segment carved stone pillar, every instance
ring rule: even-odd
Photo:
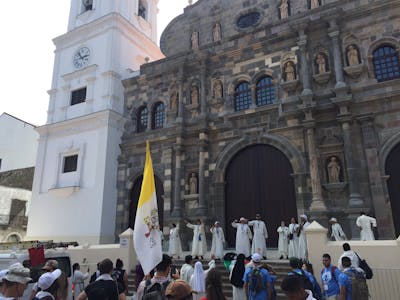
[[[345,82],[344,81],[343,70],[342,57],[340,49],[339,36],[340,32],[337,28],[336,21],[331,20],[330,24],[331,30],[328,34],[331,39],[332,43],[333,52],[334,64],[336,83],[335,88],[342,88],[346,86]]]
[[[300,71],[301,75],[301,79],[303,87],[303,91],[302,91],[301,95],[308,95],[312,94],[311,86],[311,82],[309,70],[309,65],[307,57],[307,36],[302,29],[299,33],[299,40],[297,44],[298,44],[300,52],[300,57],[301,67]]]
[[[343,120],[342,123],[343,140],[346,163],[346,167],[348,179],[349,191],[350,195],[349,200],[349,207],[361,207],[365,204],[359,192],[359,186],[357,174],[355,167],[354,159],[353,154],[351,134],[350,121],[348,120]]]
[[[180,217],[182,212],[181,203],[181,187],[182,167],[181,163],[182,159],[182,152],[183,154],[182,145],[182,139],[179,137],[177,137],[175,149],[175,170],[174,183],[175,181],[174,188],[174,199],[173,203],[174,203],[172,214],[172,216],[176,217]]]
[[[178,77],[178,116],[179,120],[182,120],[183,116],[184,107],[183,94],[183,67],[180,67]]]
[[[251,108],[256,108],[257,106],[256,100],[257,102],[256,96],[257,98],[256,91],[256,85],[252,85],[251,88],[251,97],[252,101],[250,107]]]
[[[200,90],[200,105],[201,111],[200,115],[202,116],[206,115],[206,108],[207,110],[206,103],[207,98],[206,95],[206,67],[205,62],[202,62],[202,64],[200,74],[201,85]]]
[[[199,183],[199,187],[198,191],[199,195],[199,204],[198,209],[197,211],[198,215],[205,216],[207,213],[207,206],[205,196],[205,167],[206,163],[207,147],[207,142],[208,138],[206,134],[207,133],[200,133],[199,135],[199,139],[201,143],[200,147],[199,156],[199,177],[198,175]]]
[[[310,165],[310,172],[312,192],[312,202],[310,208],[311,211],[324,211],[327,209],[323,201],[322,196],[321,184],[318,165],[318,159],[317,150],[315,144],[315,131],[314,127],[310,125],[306,127],[307,142],[308,146],[308,150]]]

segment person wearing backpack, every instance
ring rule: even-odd
[[[323,254],[322,258],[322,262],[324,266],[324,267],[321,271],[321,280],[323,287],[323,291],[326,298],[326,300],[338,300],[339,298],[340,291],[339,286],[338,279],[341,272],[338,268],[332,265],[331,264],[331,258],[329,254]]]
[[[361,268],[352,267],[352,260],[348,257],[342,257],[342,264],[345,270],[341,273],[339,277],[340,295],[340,300],[360,300],[369,299],[369,293],[368,286],[366,282],[365,273]]]
[[[271,299],[271,283],[272,281],[269,272],[261,267],[261,262],[262,258],[260,254],[254,253],[252,256],[253,267],[246,268],[243,278],[244,285],[244,289],[246,294],[246,300],[260,300]]]
[[[302,263],[298,258],[294,257],[292,257],[289,261],[292,270],[288,273],[289,276],[293,276],[298,277],[304,289],[311,292],[312,296],[319,300],[323,299],[322,293],[317,281],[313,274],[307,271],[302,269]]]
[[[119,284],[119,288],[124,292],[127,293],[128,285],[128,278],[127,273],[123,268],[123,262],[122,260],[118,258],[116,261],[116,265],[114,270],[113,271],[112,276],[115,281]]]

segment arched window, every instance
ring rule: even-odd
[[[376,49],[373,53],[373,61],[375,73],[376,79],[377,77],[378,82],[386,81],[398,78],[400,78],[400,74],[399,57],[397,52],[394,47],[388,45],[384,45]]]
[[[261,106],[269,104],[272,104],[275,100],[275,91],[274,86],[272,82],[272,78],[269,76],[265,76],[258,81],[256,85],[256,102],[257,106]]]
[[[251,90],[248,82],[242,82],[237,85],[235,89],[234,102],[235,111],[238,111],[248,109],[251,105],[252,101],[251,94]]]
[[[147,129],[148,125],[148,110],[146,106],[143,106],[139,108],[137,115],[137,132],[143,132]]]
[[[165,107],[164,103],[160,102],[159,102],[154,105],[152,115],[152,129],[156,129],[163,128],[164,124],[165,116]]]

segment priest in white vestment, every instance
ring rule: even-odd
[[[206,238],[205,234],[204,225],[200,219],[198,219],[196,223],[196,225],[194,225],[186,221],[183,222],[185,222],[187,227],[191,228],[193,231],[192,254],[192,256],[196,259],[200,258],[204,260],[204,255],[207,251]]]
[[[241,253],[248,257],[251,255],[250,248],[250,241],[252,238],[252,234],[250,228],[247,223],[247,220],[243,217],[241,217],[239,221],[241,222],[239,223],[238,224],[236,219],[231,225],[237,230],[236,235],[236,253],[239,254]]]
[[[286,226],[284,221],[281,221],[281,226],[278,227],[277,231],[279,236],[278,243],[278,251],[280,255],[280,259],[286,258],[287,260],[288,258],[288,242],[289,232],[289,228]]]
[[[329,222],[331,223],[331,238],[332,238],[336,241],[342,241],[347,239],[347,238],[340,224],[338,223],[336,218],[331,218]]]
[[[299,225],[297,223],[295,218],[291,218],[291,222],[289,225],[289,245],[288,250],[289,258],[298,256],[298,241],[297,230]]]
[[[298,258],[302,260],[307,260],[308,255],[307,244],[306,235],[305,230],[310,224],[306,215],[301,215],[300,218],[300,224],[297,230],[299,239],[298,244]]]
[[[261,216],[260,214],[256,214],[256,220],[249,221],[248,224],[249,226],[253,227],[253,231],[254,235],[253,237],[252,244],[251,254],[257,253],[264,257],[265,258],[267,257],[267,253],[266,240],[268,238],[268,234],[265,222],[261,220]]]
[[[361,229],[360,236],[360,240],[363,241],[371,240],[375,240],[375,239],[371,226],[376,227],[377,227],[376,219],[372,217],[368,216],[363,212],[361,212],[359,217],[358,217],[356,221],[356,225]]]
[[[212,233],[212,237],[211,258],[213,259],[221,259],[222,261],[224,254],[224,246],[225,240],[224,233],[218,221],[217,220],[211,228],[210,231]]]
[[[174,257],[179,259],[180,258],[182,257],[182,251],[181,242],[179,234],[179,223],[177,226],[174,222],[170,230],[169,241],[169,255],[174,258]]]

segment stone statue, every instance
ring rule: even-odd
[[[215,23],[213,29],[213,41],[216,42],[221,40],[221,27],[220,23]]]
[[[199,48],[199,33],[196,31],[194,31],[191,36],[191,44],[192,50],[198,50]]]
[[[319,53],[316,58],[316,62],[318,66],[318,74],[322,74],[327,72],[327,69],[326,60],[323,54]]]
[[[214,83],[213,88],[213,94],[214,98],[221,98],[223,97],[223,93],[222,84],[220,80],[216,80]]]
[[[340,177],[339,179],[340,171],[340,166],[338,162],[337,161],[336,157],[332,156],[330,159],[330,161],[327,166],[328,172],[328,182],[331,183],[335,183],[340,182]]]
[[[285,19],[289,17],[289,10],[288,1],[286,0],[282,0],[281,2],[280,9],[280,13],[281,19]]]
[[[197,178],[195,173],[192,173],[190,178],[189,179],[189,190],[190,194],[196,194],[198,193],[197,188]]]
[[[173,92],[170,99],[171,110],[174,111],[176,111],[178,106],[178,96],[177,92]]]
[[[196,105],[200,104],[199,103],[199,92],[197,86],[192,86],[191,91],[191,104]]]
[[[347,49],[347,54],[348,62],[349,66],[357,65],[360,64],[359,59],[358,51],[356,47],[352,45],[350,45]]]
[[[320,5],[319,0],[311,0],[311,9],[318,8]]]
[[[290,61],[286,63],[284,68],[285,76],[285,81],[292,81],[296,79],[295,72],[295,70],[293,62]]]

